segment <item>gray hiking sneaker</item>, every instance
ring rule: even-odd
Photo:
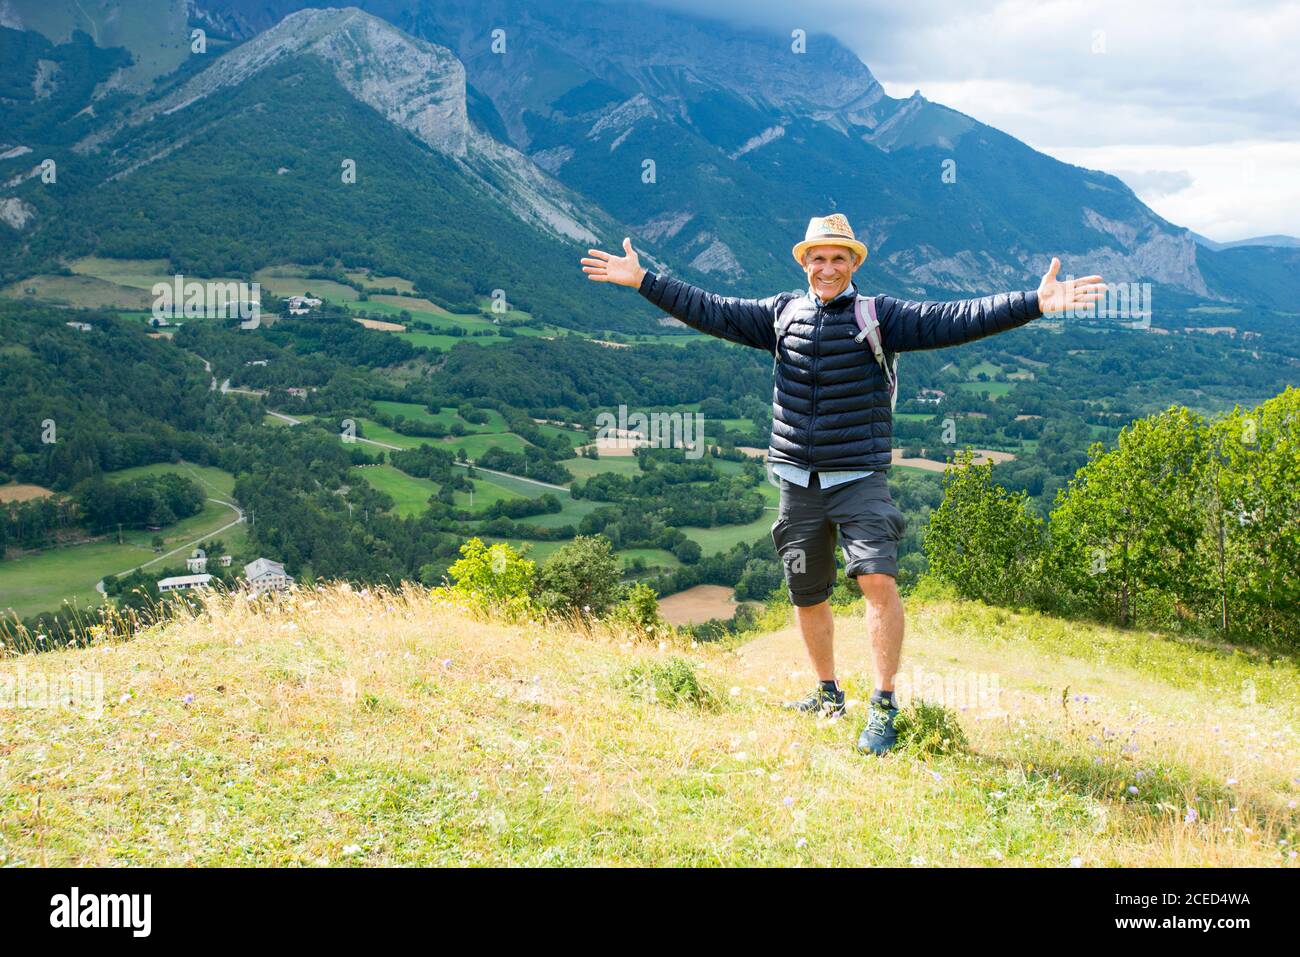
[[[897,745],[898,733],[894,721],[898,713],[898,709],[874,700],[869,703],[869,722],[860,735],[857,745],[858,751],[879,755],[886,754]]]
[[[806,696],[798,700],[786,703],[783,707],[797,712],[834,718],[839,718],[844,716],[846,712],[845,697],[843,690],[832,691],[826,690],[819,686]]]

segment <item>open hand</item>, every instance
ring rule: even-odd
[[[1056,279],[1060,264],[1059,258],[1053,258],[1048,271],[1043,277],[1037,290],[1039,306],[1043,314],[1086,308],[1093,302],[1101,299],[1106,287],[1101,276],[1095,275],[1069,280],[1063,282]]]
[[[646,271],[640,264],[638,256],[633,249],[630,238],[624,238],[623,243],[624,256],[618,257],[597,249],[588,249],[588,258],[581,259],[583,270],[591,281],[608,282],[638,288]]]

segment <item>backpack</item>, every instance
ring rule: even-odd
[[[890,394],[892,412],[896,406],[898,387],[897,375],[898,353],[889,354],[884,350],[873,297],[866,297],[858,294],[854,303],[854,317],[860,332],[853,338],[860,344],[866,341],[883,372]],[[779,357],[780,342],[793,318],[793,307],[800,299],[796,297],[788,301],[778,314],[776,322],[776,346],[774,352],[774,369]]]

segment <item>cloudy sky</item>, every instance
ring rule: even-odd
[[[1300,0],[1089,0],[920,0],[916,3],[870,0],[823,0],[805,5],[783,0],[712,0],[707,7],[694,0],[653,0],[660,5],[788,32],[796,27],[833,34],[860,56],[891,95],[905,98],[918,89],[928,99],[962,111],[1064,161],[1119,175],[1158,214],[1220,242],[1276,233],[1300,236]]]

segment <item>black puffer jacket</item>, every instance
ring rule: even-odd
[[[649,301],[691,327],[717,337],[767,351],[776,356],[773,395],[773,425],[768,456],[771,464],[786,463],[814,471],[890,468],[893,412],[885,379],[868,346],[853,341],[858,332],[850,296],[824,307],[805,292],[782,293],[759,301],[718,296],[675,279],[647,272],[639,290]],[[1013,292],[976,299],[945,302],[910,302],[879,295],[874,298],[885,350],[895,353],[957,345],[1020,326],[1040,316],[1036,292]],[[790,300],[798,302],[777,352],[776,318]]]

